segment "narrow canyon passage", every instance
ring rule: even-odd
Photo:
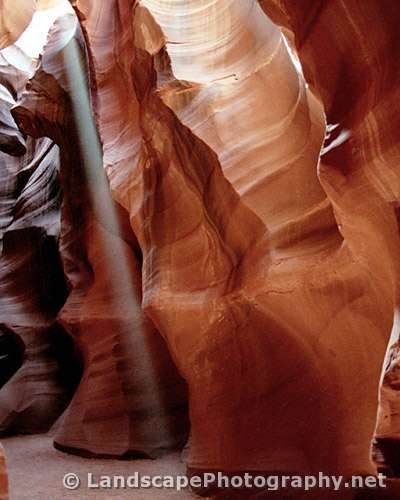
[[[400,73],[398,68],[400,7],[392,0],[106,0],[3,0],[0,4],[0,438],[6,452],[0,451],[0,499],[79,498],[121,498],[121,491],[106,482],[111,476],[182,477],[186,488],[149,485],[122,492],[128,498],[187,498],[198,495],[212,499],[283,498],[400,499],[399,291],[400,116],[398,112]],[[103,489],[89,486],[91,469],[104,478]],[[279,486],[271,488],[270,476],[276,476]],[[40,486],[38,473],[49,472]]]

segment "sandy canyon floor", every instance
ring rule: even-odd
[[[88,499],[103,500],[115,499],[156,500],[193,500],[197,497],[187,489],[179,492],[173,489],[87,489],[87,473],[92,472],[95,483],[103,475],[111,476],[120,475],[127,477],[137,472],[141,475],[180,475],[185,473],[185,466],[181,459],[180,453],[174,453],[157,460],[125,460],[91,459],[65,454],[53,448],[51,435],[38,435],[1,438],[7,457],[10,487],[10,500],[84,500]],[[260,499],[271,498],[279,500],[299,499],[326,500],[330,499],[345,500],[400,500],[400,481],[390,481],[385,491],[375,491],[351,493],[319,491],[293,496],[284,491],[276,494],[261,495]],[[75,473],[81,480],[82,486],[75,490],[67,490],[63,485],[63,476],[68,473]],[[223,500],[231,500],[230,496]]]

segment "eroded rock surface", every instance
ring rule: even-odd
[[[90,121],[83,125],[94,133],[82,137],[76,100],[81,90],[74,79],[74,61],[86,65],[84,42],[75,15],[58,19],[52,31],[39,68],[20,104],[13,113],[22,130],[37,137],[48,135],[59,145],[61,154],[60,174],[63,197],[61,212],[61,237],[60,250],[66,277],[72,292],[59,315],[63,325],[74,337],[83,355],[84,373],[79,387],[58,428],[55,440],[57,448],[87,455],[108,456],[156,456],[171,448],[184,446],[187,436],[186,388],[171,360],[164,342],[149,321],[144,318],[140,306],[141,278],[135,250],[135,239],[123,231],[118,223],[125,211],[112,201],[103,168],[96,129]],[[77,103],[82,106],[89,105],[88,89],[84,89],[86,101]],[[89,84],[84,77],[83,85]]]
[[[396,382],[398,367],[397,355],[399,331],[398,324],[398,224],[399,176],[397,170],[397,159],[399,151],[399,134],[397,104],[400,75],[397,66],[393,61],[400,49],[399,41],[396,32],[400,13],[398,5],[391,2],[370,1],[363,3],[308,2],[307,7],[288,1],[279,2],[263,0],[259,3],[275,21],[292,31],[308,82],[320,96],[331,128],[321,156],[320,179],[333,204],[340,229],[350,248],[368,267],[371,274],[385,273],[392,288],[393,320],[392,334],[386,359],[376,434],[377,440],[383,447],[374,454],[380,462],[385,462],[386,466],[399,470],[398,454],[399,440],[397,417],[399,400]],[[341,30],[335,29],[340,18]]]
[[[69,297],[58,317],[80,347],[84,360],[84,376],[59,428],[55,441],[61,449],[95,455],[155,455],[165,449],[182,444],[186,435],[184,379],[189,391],[191,435],[188,472],[219,470],[229,472],[249,471],[307,474],[370,474],[376,470],[371,458],[371,439],[397,446],[397,358],[400,243],[398,225],[399,176],[396,170],[399,153],[398,101],[399,7],[389,0],[358,2],[267,0],[198,0],[194,2],[158,0],[75,0],[74,5],[83,31],[72,14],[60,18],[52,31],[41,64],[13,115],[18,127],[6,147],[25,148],[20,132],[39,140],[50,139],[60,147],[60,180],[62,188],[60,254]],[[382,447],[378,459],[386,468],[394,465]],[[377,427],[379,379],[383,378]]]
[[[56,329],[52,327],[56,316],[66,297],[66,288],[57,246],[59,227],[60,190],[58,179],[59,157],[58,147],[48,137],[37,140],[24,136],[18,128],[11,114],[11,109],[19,99],[35,66],[35,58],[25,52],[21,46],[14,44],[1,51],[0,58],[1,85],[0,90],[1,107],[0,152],[0,240],[1,247],[0,262],[0,321],[4,350],[0,362],[3,379],[0,395],[0,430],[2,434],[25,432],[46,432],[61,413],[71,396],[69,388],[75,383],[63,385],[59,377],[61,368],[57,360],[50,354],[58,342],[62,345]],[[71,374],[74,379],[73,362]]]
[[[4,450],[0,443],[0,499],[3,500],[8,500],[8,482],[6,465],[4,451]]]
[[[79,380],[80,368],[71,340],[58,324],[49,328],[27,327],[13,327],[13,333],[18,336],[23,346],[22,364],[18,370],[4,386],[0,392],[0,435],[21,434],[31,434],[47,432],[64,410],[71,399]]]

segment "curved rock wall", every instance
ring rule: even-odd
[[[54,141],[60,152],[59,180],[62,191],[59,254],[69,294],[58,318],[73,337],[83,356],[84,372],[79,387],[58,428],[55,445],[64,450],[98,456],[158,455],[163,450],[182,445],[187,435],[185,383],[188,387],[191,436],[188,464],[189,472],[208,470],[344,474],[373,474],[370,448],[375,429],[378,449],[374,454],[383,467],[393,466],[382,445],[397,445],[397,321],[400,244],[398,226],[399,179],[396,170],[399,148],[397,108],[399,71],[395,59],[400,50],[397,32],[400,10],[393,1],[193,0],[74,0],[82,31],[71,14],[59,18],[52,30],[41,63],[12,113],[18,128],[6,118],[4,148],[24,154],[28,141]],[[8,187],[4,195],[4,214],[17,203]],[[382,378],[380,409],[377,423],[379,385]]]
[[[96,129],[91,122],[84,124],[86,135],[79,136],[82,124],[79,113],[82,107],[90,106],[89,91],[76,85],[74,64],[78,58],[85,68],[86,62],[84,42],[75,16],[67,15],[57,20],[50,34],[40,66],[13,114],[22,130],[37,137],[50,136],[59,146],[61,155],[60,176],[63,198],[61,212],[60,252],[66,276],[71,290],[67,301],[59,314],[61,322],[74,338],[83,356],[84,372],[80,385],[57,430],[55,444],[60,449],[86,455],[107,456],[156,456],[173,447],[184,445],[187,437],[186,387],[173,365],[163,341],[149,321],[144,318],[140,308],[141,279],[133,241],[121,231],[118,222],[123,215],[123,209],[112,201],[103,168]],[[81,84],[88,85],[85,77]]]
[[[319,175],[323,186],[333,204],[340,229],[354,256],[362,261],[372,275],[382,275],[392,290],[393,314],[392,333],[386,358],[376,436],[381,449],[375,450],[375,457],[386,466],[399,470],[398,388],[396,383],[398,367],[397,355],[399,334],[398,321],[398,222],[399,178],[397,170],[397,160],[399,152],[399,134],[397,105],[400,76],[395,60],[400,49],[397,33],[397,24],[400,17],[399,5],[389,1],[379,2],[370,0],[366,2],[308,2],[307,6],[289,1],[260,0],[260,4],[275,21],[292,31],[308,82],[323,102],[327,120],[333,127],[323,148]]]
[[[0,238],[1,245],[0,264],[0,328],[7,333],[2,337],[5,350],[0,362],[2,374],[8,376],[1,382],[0,403],[0,434],[27,432],[31,433],[47,431],[64,409],[71,396],[75,375],[71,364],[71,382],[62,381],[62,365],[53,354],[63,343],[63,333],[54,324],[57,313],[65,301],[67,292],[57,244],[60,222],[59,149],[50,138],[35,139],[24,135],[18,128],[11,114],[11,109],[21,97],[26,84],[35,69],[37,55],[31,46],[25,51],[29,28],[16,43],[2,50],[0,56],[1,83],[0,88],[1,111],[0,140]],[[32,24],[36,23],[41,14],[36,12]]]

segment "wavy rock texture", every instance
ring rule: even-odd
[[[390,345],[389,355],[386,363],[380,397],[380,404],[376,434],[373,444],[373,457],[377,464],[378,468],[388,475],[400,476],[400,460],[399,456],[400,448],[400,434],[398,410],[400,405],[400,396],[399,373],[400,364],[399,353],[399,342],[397,341],[394,345]],[[397,336],[397,329],[393,331]]]
[[[143,189],[141,176],[138,170],[138,163],[142,138],[139,127],[139,109],[132,79],[133,49],[133,35],[130,21],[133,2],[122,0],[113,0],[106,2],[87,0],[71,1],[75,7],[85,32],[92,59],[92,68],[95,84],[92,82],[92,94],[96,119],[103,148],[103,160],[114,199],[131,214],[139,210],[143,196]]]
[[[317,234],[324,234],[327,247],[339,237],[331,208],[315,174],[315,169],[325,131],[325,123],[321,106],[305,87],[303,79],[296,70],[280,31],[263,13],[255,1],[233,2],[202,2],[184,7],[178,2],[166,8],[166,2],[146,1],[141,3],[150,9],[163,30],[175,77],[185,80],[185,87],[178,93],[172,89],[164,98],[183,123],[188,126],[218,154],[224,174],[241,196],[242,200],[267,224],[273,246],[283,257],[289,244],[301,241],[303,245],[310,245],[310,239]],[[182,20],[182,29],[173,22],[177,15]]]
[[[400,43],[397,36],[397,25],[400,18],[400,7],[392,2],[369,1],[362,3],[308,2],[308,9],[289,1],[276,2],[265,0],[259,3],[274,20],[292,30],[297,48],[309,83],[321,97],[329,123],[335,126],[323,152],[320,174],[321,181],[333,203],[342,234],[357,255],[365,260],[367,255],[371,274],[383,274],[386,266],[387,283],[391,283],[394,308],[398,306],[398,250],[397,231],[391,229],[396,222],[399,197],[399,176],[396,169],[399,150],[399,129],[396,108],[400,75],[397,65],[393,62],[400,49]],[[399,431],[397,417],[399,402],[398,389],[395,382],[398,370],[397,351],[399,331],[396,311],[381,394],[381,405],[376,434],[383,447],[383,455],[388,454],[386,462],[398,471]],[[355,236],[369,226],[371,232],[370,237],[356,240]]]
[[[143,308],[166,340],[173,359],[189,385],[192,441],[188,462],[190,470],[328,471],[345,474],[373,472],[369,449],[376,421],[378,384],[397,299],[397,222],[392,208],[362,168],[344,178],[333,163],[343,153],[344,170],[352,171],[353,142],[366,137],[360,129],[371,108],[363,108],[356,99],[346,106],[339,101],[348,95],[347,79],[332,79],[319,51],[318,39],[306,52],[297,29],[310,38],[315,28],[320,38],[341,37],[326,60],[356,51],[350,38],[356,28],[348,21],[347,30],[325,29],[328,22],[340,14],[354,19],[333,2],[319,12],[291,2],[220,1],[178,2],[144,0],[136,3],[130,32],[128,23],[130,2],[75,1],[86,29],[97,82],[95,107],[114,198],[127,208],[143,257]],[[296,43],[310,88],[298,72],[280,31],[263,13],[263,8],[277,24],[284,24],[290,43]],[[137,120],[144,142],[137,162]],[[360,9],[360,20],[372,14],[374,3]],[[121,78],[113,82],[111,71],[115,65]],[[123,87],[124,100],[111,104]],[[324,144],[323,155],[318,177],[319,152]],[[361,143],[358,151],[367,151],[368,144]],[[329,124],[325,143],[325,113]],[[339,114],[347,112],[349,124]],[[315,26],[307,16],[315,14]],[[111,165],[114,154],[118,168]]]
[[[152,10],[162,29],[156,27],[147,10],[137,9],[136,32],[135,84],[141,108],[141,128],[144,140],[142,165],[145,195],[140,220],[132,219],[143,254],[144,308],[168,341],[173,357],[189,385],[192,429],[192,443],[189,459],[190,469],[288,471],[307,472],[324,469],[349,474],[373,470],[368,453],[376,419],[378,382],[387,339],[390,333],[396,294],[393,259],[398,246],[395,216],[375,199],[370,200],[381,208],[372,219],[367,203],[351,215],[359,224],[357,231],[334,227],[326,197],[318,185],[316,166],[319,148],[323,141],[321,109],[289,63],[289,55],[274,27],[259,12],[256,17],[270,28],[265,40],[276,39],[274,43],[264,45],[272,90],[263,94],[265,109],[284,109],[286,114],[275,124],[267,123],[264,135],[271,155],[275,151],[274,163],[268,168],[268,163],[249,189],[244,178],[234,182],[235,163],[231,158],[231,179],[228,183],[229,152],[219,151],[221,165],[207,138],[218,128],[212,122],[202,126],[205,142],[182,122],[185,112],[195,123],[193,99],[203,92],[213,93],[215,82],[179,82],[176,77],[193,78],[202,71],[189,68],[185,74],[177,55],[194,48],[186,42],[180,52],[179,38],[171,39],[156,7],[167,3],[140,2]],[[248,121],[242,114],[240,126],[251,128],[263,112],[253,109]],[[225,90],[228,94],[245,87],[246,71]],[[292,128],[304,135],[282,146],[284,134]],[[254,151],[254,143],[240,145],[247,166]],[[237,2],[227,2],[225,17],[239,9]],[[296,203],[294,209],[282,202],[289,191]],[[172,72],[163,45],[162,35],[168,39]],[[176,16],[167,16],[173,31],[190,23],[174,24]],[[209,10],[204,22],[214,30],[212,14]],[[377,267],[377,255],[388,257],[385,265]],[[223,76],[214,65],[211,80]],[[299,179],[290,190],[290,174]],[[223,122],[224,107],[215,104]],[[364,241],[371,239],[373,244],[364,250]],[[224,122],[235,131],[234,120]],[[183,15],[191,8],[180,5]],[[286,82],[283,93],[279,78]],[[268,191],[272,177],[274,190]]]
[[[4,450],[2,446],[0,444],[0,500],[8,500],[8,485],[7,472],[5,459]]]
[[[72,61],[80,60],[85,64],[84,46],[75,16],[66,16],[57,21],[48,41],[41,64],[20,104],[13,113],[21,129],[34,136],[48,135],[59,144],[61,155],[60,177],[64,195],[61,213],[61,254],[66,275],[72,290],[67,302],[60,314],[61,321],[75,339],[83,354],[84,372],[80,385],[58,428],[54,443],[59,449],[87,455],[106,456],[157,455],[172,447],[183,446],[187,436],[186,389],[169,356],[163,340],[143,316],[140,307],[141,279],[137,261],[128,235],[122,233],[116,221],[124,212],[112,202],[102,167],[101,156],[97,157],[98,139],[92,123],[85,123],[86,130],[93,128],[93,134],[78,138],[80,122],[75,123],[73,115],[74,100],[81,97],[81,90],[72,76],[74,68]],[[93,193],[101,199],[92,198]],[[64,65],[71,73],[64,71]]]
[[[0,124],[0,239],[1,246],[0,263],[0,324],[3,353],[0,361],[2,376],[0,398],[0,430],[1,434],[25,432],[33,433],[47,431],[61,413],[72,395],[79,369],[75,370],[75,354],[66,350],[65,335],[58,326],[53,326],[57,314],[66,299],[67,291],[57,244],[60,222],[59,149],[50,138],[34,139],[23,135],[18,128],[10,112],[20,98],[29,78],[33,74],[41,49],[40,40],[47,37],[43,12],[34,13],[33,22],[16,43],[1,51],[0,58],[1,83],[0,88],[1,111]],[[29,44],[33,25],[39,24],[44,31],[33,44]],[[70,366],[70,380],[63,378],[63,357]],[[53,21],[53,10],[47,22],[49,27]],[[59,355],[60,349],[65,349],[65,355]]]
[[[101,225],[94,224],[88,231],[88,256],[96,277],[95,281],[80,300],[79,309],[66,307],[61,314],[63,323],[73,335],[83,353],[85,369],[81,383],[55,437],[56,448],[86,455],[107,456],[158,456],[169,449],[183,446],[187,437],[187,413],[184,383],[177,373],[169,356],[164,342],[149,321],[145,320],[139,307],[141,278],[137,263],[130,248],[105,231]],[[129,266],[125,271],[134,283],[136,294],[132,296],[132,287],[117,267],[109,268],[107,245],[114,247],[121,245],[124,256]],[[115,273],[120,282],[116,288]]]
[[[27,434],[33,434],[48,431],[67,406],[77,386],[77,375],[80,371],[76,361],[76,354],[69,338],[59,326],[55,325],[50,328],[13,327],[13,332],[19,336],[24,346],[23,361],[22,366],[2,389],[0,393],[0,434],[5,435],[22,433]]]
[[[187,465],[190,472],[215,470],[294,473],[369,474],[375,471],[369,452],[376,427],[377,461],[396,472],[398,394],[397,373],[399,278],[398,179],[399,132],[397,111],[399,70],[395,60],[400,48],[397,34],[400,9],[393,1],[198,0],[194,2],[161,0],[75,0],[84,35],[80,36],[73,16],[61,18],[53,31],[40,66],[13,115],[21,131],[37,139],[47,136],[59,145],[61,157],[60,179],[63,190],[60,248],[64,271],[71,293],[59,317],[82,349],[85,367],[83,378],[55,439],[60,448],[93,455],[155,454],[183,442],[185,431],[183,384],[171,362],[169,355],[188,385],[192,435]],[[386,358],[377,428],[379,381],[386,352]],[[24,147],[17,130],[7,143]],[[101,143],[90,114],[92,104]]]

